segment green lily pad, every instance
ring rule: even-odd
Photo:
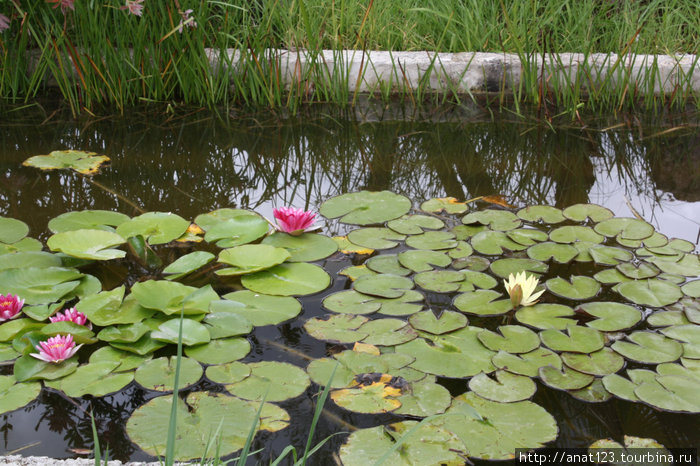
[[[105,291],[82,299],[76,306],[76,310],[84,313],[90,321],[97,325],[104,326],[119,324],[127,324],[139,322],[150,317],[157,312],[155,309],[148,309],[140,305],[133,295],[129,295],[122,301],[125,289],[123,285],[110,291]]]
[[[569,244],[563,244],[552,242],[544,242],[528,247],[527,252],[528,256],[532,259],[540,261],[547,261],[551,260],[558,263],[567,263],[574,259],[579,253],[577,249]]]
[[[103,210],[84,210],[64,213],[50,220],[48,226],[52,233],[57,233],[74,230],[87,229],[96,229],[110,231],[114,231],[114,226],[115,228],[131,218],[126,215],[118,212]]]
[[[579,305],[577,309],[582,311],[591,316],[597,317],[596,319],[585,324],[589,326],[603,332],[614,332],[631,328],[635,326],[642,318],[641,312],[637,309],[631,306],[625,304],[613,302],[592,302]]]
[[[3,217],[0,216],[0,242],[9,244],[18,242],[27,236],[29,229],[27,224],[19,220],[13,218]]]
[[[253,324],[245,317],[235,312],[228,312],[215,310],[205,316],[202,322],[208,330],[212,340],[222,338],[244,335],[248,334],[253,328]]]
[[[635,395],[643,402],[660,409],[668,411],[697,413],[700,412],[700,401],[697,395],[697,385],[692,383],[692,380],[682,376],[672,375],[656,376],[656,383],[642,383],[634,391]]]
[[[216,450],[218,455],[225,456],[243,448],[252,425],[257,422],[257,411],[260,403],[253,403],[223,394],[204,392],[193,392],[188,395],[185,401],[177,400],[176,428],[174,457],[177,461],[198,458],[211,446],[212,437],[216,432]],[[127,433],[132,441],[149,454],[154,456],[162,455],[166,448],[173,400],[172,395],[154,398],[136,410],[128,420],[126,426]],[[272,431],[283,429],[289,422],[289,415],[282,409],[269,403],[264,403],[260,418],[260,429]]]
[[[23,306],[22,311],[23,314],[37,321],[44,321],[64,307],[65,301],[59,301],[58,303],[38,305],[34,306]]]
[[[603,221],[613,217],[614,216],[613,212],[606,208],[595,204],[576,204],[564,209],[563,214],[568,219],[580,222],[588,220],[595,223]]]
[[[281,296],[297,296],[314,294],[327,288],[330,284],[330,277],[321,267],[306,263],[284,263],[266,270],[243,276],[240,281],[245,288],[258,293]]]
[[[333,358],[325,358],[313,360],[307,368],[307,372],[313,381],[322,386],[327,385],[331,375],[335,369],[334,377],[331,383],[331,388],[341,388],[351,386],[354,382],[355,377],[361,374],[384,373],[397,374],[404,371],[407,365],[414,361],[413,357],[398,353],[391,353],[375,354],[353,350],[348,350],[335,354]],[[425,378],[425,374],[421,378]]]
[[[409,235],[414,235],[423,233],[426,230],[439,230],[445,226],[444,222],[438,218],[432,216],[420,215],[406,215],[398,219],[389,221],[386,226],[400,234]]]
[[[413,278],[416,284],[425,290],[431,291],[437,293],[448,293],[462,290],[462,283],[466,278],[464,273],[458,271],[446,270],[437,270],[433,271],[423,272],[416,274]],[[471,290],[473,287],[469,283],[467,289]]]
[[[497,291],[487,290],[478,290],[476,291],[463,293],[459,295],[454,299],[453,304],[456,308],[465,313],[469,314],[473,314],[481,316],[488,316],[504,314],[512,309],[512,305],[509,299],[498,299],[503,295]]]
[[[531,222],[541,222],[547,224],[554,224],[563,222],[565,218],[561,210],[552,206],[542,205],[535,205],[533,206],[529,206],[522,209],[517,212],[517,216],[523,220]]]
[[[451,232],[455,235],[455,238],[459,241],[467,240],[474,236],[478,233],[486,231],[490,231],[486,225],[458,225],[449,230]]]
[[[405,241],[406,245],[415,249],[424,250],[442,250],[455,248],[458,244],[453,233],[442,231],[429,231],[421,234],[410,236]]]
[[[326,319],[316,317],[309,320],[303,325],[309,335],[319,340],[334,341],[341,343],[351,343],[362,340],[368,336],[368,333],[357,330],[369,319],[364,317],[347,314],[328,315]]]
[[[229,248],[250,243],[262,237],[268,232],[270,225],[265,219],[253,212],[235,209],[220,209],[209,213],[198,216],[194,221],[206,231],[204,239],[208,242],[216,242],[217,246],[224,248]]]
[[[632,279],[638,279],[652,278],[658,275],[660,271],[657,267],[652,264],[644,262],[642,262],[637,265],[632,263],[624,263],[616,265],[616,269],[626,276]]]
[[[423,331],[438,335],[447,333],[465,327],[468,323],[468,319],[463,314],[448,310],[444,311],[438,316],[431,310],[427,310],[409,316],[409,323],[414,329]]]
[[[287,363],[267,361],[248,364],[251,370],[251,375],[239,381],[225,385],[226,389],[232,394],[241,398],[260,402],[263,398],[271,402],[284,401],[301,395],[311,383],[305,371],[291,364]]]
[[[687,254],[677,261],[658,258],[650,259],[662,272],[690,277],[700,276],[700,257],[696,254]]]
[[[163,269],[163,273],[170,275],[165,279],[172,280],[180,278],[200,268],[209,263],[215,258],[214,254],[204,251],[195,251],[182,256]]]
[[[162,357],[155,359],[149,360],[135,370],[135,381],[147,389],[165,392],[173,390],[174,384],[176,365],[176,357]],[[202,366],[196,361],[186,357],[182,357],[180,362],[179,389],[181,390],[197,382],[201,377],[203,373]]]
[[[695,280],[685,283],[681,288],[681,290],[686,296],[694,298],[700,298],[700,280]]]
[[[410,278],[387,274],[381,274],[379,275],[359,277],[354,283],[354,287],[356,291],[369,295],[387,298],[398,298],[405,294],[406,291],[413,288],[413,282]]]
[[[338,246],[338,250],[342,253],[348,255],[354,254],[363,255],[369,255],[374,253],[374,249],[368,248],[363,247],[350,242],[346,236],[336,236],[332,238]]]
[[[208,343],[211,339],[209,332],[206,326],[191,319],[182,319],[182,344],[186,346],[192,346],[204,343]],[[159,326],[157,330],[151,332],[151,338],[160,341],[177,344],[178,340],[180,325],[180,319],[175,318],[167,321]]]
[[[151,338],[150,334],[146,334],[134,343],[111,342],[110,345],[117,349],[143,356],[148,355],[166,346],[166,342],[159,341]]]
[[[139,340],[142,336],[151,331],[150,327],[142,322],[138,322],[138,323],[106,327],[99,332],[98,337],[100,340],[109,342],[114,341],[127,343]]]
[[[14,364],[13,373],[18,382],[34,380],[52,380],[59,379],[68,375],[75,371],[78,366],[77,355],[69,359],[57,364],[45,362],[28,355],[24,355],[17,359]]]
[[[147,212],[120,224],[117,228],[117,233],[122,237],[127,239],[136,236],[143,236],[149,244],[164,244],[174,240],[183,235],[191,223],[176,214],[168,212]]]
[[[609,348],[605,347],[597,351],[587,354],[565,352],[560,355],[564,363],[569,367],[579,372],[597,376],[603,376],[616,373],[623,367],[625,363],[624,358]]]
[[[243,358],[250,352],[251,347],[249,341],[243,338],[227,338],[214,340],[207,343],[195,346],[190,346],[184,349],[186,355],[195,360],[205,364],[215,365],[233,362]]]
[[[540,340],[537,334],[531,330],[525,327],[516,325],[505,325],[497,327],[498,333],[484,328],[478,335],[479,340],[489,349],[493,351],[504,351],[508,353],[528,353],[538,348],[540,344]]]
[[[616,291],[621,295],[630,301],[636,304],[652,307],[663,307],[676,302],[683,296],[682,291],[677,285],[658,279],[648,279],[621,283],[617,286]]]
[[[72,291],[80,284],[79,279],[83,277],[82,273],[74,269],[58,267],[28,267],[15,269],[0,270],[0,280],[4,294],[12,294],[20,296],[24,299],[26,305],[35,305],[48,304],[58,301]]]
[[[539,369],[539,376],[543,383],[550,387],[560,390],[575,390],[584,388],[594,381],[594,376],[576,371],[565,366],[563,367],[563,371],[550,366],[544,366]]]
[[[646,322],[653,327],[665,327],[675,325],[684,325],[690,323],[683,311],[657,311],[647,316]]]
[[[522,307],[516,311],[515,316],[518,321],[528,326],[540,329],[556,329],[563,330],[576,322],[571,318],[575,315],[574,311],[570,307],[558,304],[547,304],[543,303],[534,305],[529,307]]]
[[[464,241],[458,241],[456,246],[448,251],[447,252],[448,256],[453,259],[460,260],[458,259],[463,259],[471,255],[474,251],[470,244]]]
[[[323,235],[311,233],[304,233],[298,236],[293,236],[286,233],[277,232],[265,238],[260,246],[267,245],[285,249],[291,254],[286,260],[293,262],[311,262],[326,258],[338,250],[337,244],[333,239]],[[255,256],[259,257],[260,262],[265,263],[263,260],[263,254],[271,254],[262,252],[254,252]],[[250,262],[251,256],[246,257],[238,255],[239,259]],[[241,267],[247,263],[245,261],[241,264],[236,263],[232,264]],[[277,253],[277,260],[281,259],[281,254]],[[247,248],[253,248],[249,244]]]
[[[373,257],[366,261],[365,265],[369,269],[380,274],[388,274],[402,276],[406,276],[411,274],[411,270],[404,267],[400,264],[397,255],[391,254],[393,255],[381,255]]]
[[[47,155],[39,155],[28,158],[23,163],[23,165],[38,168],[42,170],[65,169],[72,169],[82,174],[89,175],[95,174],[103,163],[109,162],[109,157],[92,152],[72,150],[62,150],[60,151],[53,151]]]
[[[453,261],[443,252],[428,250],[422,250],[410,250],[399,253],[397,257],[400,264],[404,267],[416,273],[430,271],[434,269],[434,266],[439,267],[446,267]]]
[[[520,229],[511,230],[506,233],[509,238],[516,242],[525,246],[529,246],[545,241],[549,238],[548,234],[542,231],[534,229],[528,228],[518,228]]]
[[[470,379],[468,386],[471,390],[482,398],[493,401],[503,403],[509,403],[526,400],[532,397],[536,390],[536,384],[528,377],[514,374],[501,370],[494,372],[495,380],[483,373],[477,375]]]
[[[89,363],[96,363],[106,361],[119,363],[113,370],[113,372],[123,372],[132,370],[138,367],[151,358],[151,356],[142,356],[123,351],[118,350],[109,346],[105,346],[90,354]]]
[[[629,251],[614,247],[602,246],[598,245],[590,248],[588,251],[593,260],[597,264],[614,266],[622,262],[627,262],[632,260],[633,256]]]
[[[438,213],[443,211],[449,214],[458,214],[466,212],[468,208],[465,202],[459,202],[455,197],[447,197],[445,198],[433,198],[422,203],[420,209],[425,212],[433,212]]]
[[[366,384],[361,384],[348,388],[339,389],[331,392],[331,399],[339,406],[350,411],[369,414],[376,414],[390,412],[395,410],[401,406],[401,402],[396,398],[404,392],[401,389],[394,386],[391,375],[382,374],[379,380]]]
[[[545,285],[550,292],[560,297],[575,300],[584,300],[589,299],[595,296],[600,292],[601,286],[595,279],[585,276],[570,276],[570,282],[560,277],[556,277],[545,282]]]
[[[77,398],[86,395],[91,395],[97,397],[101,397],[119,391],[134,380],[134,373],[130,372],[112,373],[120,363],[111,361],[102,361],[87,364],[79,367],[71,374],[59,380],[51,382],[45,382],[47,386],[61,391],[70,397]]]
[[[450,333],[432,337],[430,345],[424,338],[417,338],[409,342],[395,347],[395,352],[406,354],[415,358],[414,362],[410,364],[411,367],[420,371],[439,376],[459,378],[472,377],[480,372],[489,373],[496,369],[491,362],[491,358],[495,353],[483,346],[477,337],[481,329],[477,327],[466,327]]]
[[[516,448],[536,449],[557,438],[558,430],[556,421],[545,409],[529,401],[523,401],[511,403],[502,403],[485,400],[470,391],[455,398],[451,406],[445,414],[430,422],[430,425],[436,425],[456,434],[466,447],[465,452],[469,457],[490,460],[501,460],[514,459]]]
[[[424,380],[410,384],[410,391],[397,398],[401,405],[398,409],[394,411],[394,414],[421,417],[425,417],[445,412],[445,410],[451,405],[452,398],[448,390],[443,386],[428,380]]]
[[[618,236],[623,239],[640,240],[650,237],[654,232],[653,226],[642,220],[635,218],[629,218],[618,217],[605,220],[595,225],[594,230],[598,233],[610,237]]]
[[[398,218],[407,213],[411,207],[411,201],[405,197],[386,191],[377,192],[361,191],[360,192],[343,194],[332,198],[324,202],[320,207],[319,212],[325,217],[331,219],[337,218],[344,223],[358,225],[368,225],[381,223]]]
[[[700,325],[692,324],[688,324],[684,325],[675,325],[660,330],[664,335],[682,343],[683,349],[683,356],[687,357],[687,358],[700,359]]]
[[[458,439],[456,435],[436,426],[422,425],[415,428],[417,423],[413,421],[406,421],[386,426],[381,426],[356,430],[348,438],[345,444],[341,446],[339,455],[343,465],[348,466],[363,466],[377,464],[381,460],[387,464],[398,466],[410,466],[418,464],[438,464],[452,466],[463,464],[464,460],[460,453],[466,450],[463,443]],[[408,435],[402,445],[387,456],[387,454],[404,435]]]
[[[0,363],[8,362],[14,360],[22,354],[17,351],[9,344],[4,344],[0,343]]]
[[[41,385],[37,382],[16,383],[16,379],[11,375],[0,375],[0,414],[11,412],[28,404],[38,396],[41,390]]]
[[[599,331],[593,328],[573,325],[566,327],[566,333],[556,329],[546,329],[540,332],[540,338],[543,344],[552,350],[561,352],[590,353],[600,350],[604,345],[605,340],[603,334]]]
[[[0,243],[0,255],[2,255],[22,251],[41,251],[43,247],[42,243],[37,240],[33,238],[26,237],[17,242],[10,244]]]
[[[50,323],[41,328],[40,332],[47,336],[51,336],[71,334],[76,344],[91,344],[97,342],[93,332],[87,327],[68,321],[62,321],[60,322]]]
[[[353,243],[368,248],[377,250],[393,248],[397,246],[399,241],[403,241],[407,236],[398,233],[390,229],[381,227],[369,227],[355,230],[348,233],[348,239]]]
[[[12,269],[30,267],[36,267],[40,268],[51,267],[58,267],[62,266],[62,261],[59,256],[47,252],[39,251],[20,251],[11,253],[4,254],[2,263],[0,265],[0,270]]]
[[[368,321],[358,328],[358,332],[367,333],[368,336],[361,341],[367,344],[382,346],[393,346],[411,341],[418,336],[414,329],[405,321],[400,319],[385,318]]]
[[[634,393],[637,387],[643,383],[657,383],[656,380],[657,373],[649,370],[641,369],[627,369],[628,379],[618,374],[612,374],[604,376],[601,380],[604,386],[609,392],[618,397],[633,402],[638,402],[639,398]]]
[[[219,299],[218,295],[214,292],[210,285],[200,288],[191,287],[180,283],[163,280],[149,280],[132,285],[131,296],[142,306],[149,309],[155,309],[167,315],[175,315],[183,311],[185,315],[193,315],[206,313],[211,302]]]
[[[575,390],[569,390],[569,394],[578,400],[590,403],[600,403],[605,402],[612,398],[612,394],[605,389],[601,379],[596,378],[591,384],[581,389]]]
[[[678,342],[659,334],[648,331],[638,331],[626,336],[627,341],[617,341],[612,344],[611,348],[629,360],[650,364],[657,364],[667,362],[672,362],[678,359],[683,353],[683,346]]]
[[[492,357],[492,363],[499,369],[533,378],[538,376],[540,367],[551,366],[559,370],[562,370],[562,361],[558,354],[546,348],[540,347],[530,352],[519,354],[512,354],[504,351],[500,351]]]
[[[486,209],[468,214],[462,218],[462,222],[467,225],[477,223],[487,225],[491,230],[502,231],[508,231],[519,227],[523,223],[516,215],[511,212],[503,210]]]
[[[616,269],[612,268],[603,270],[593,275],[594,279],[603,284],[615,284],[624,282],[632,280]]]
[[[354,281],[358,278],[365,275],[374,275],[377,273],[370,269],[364,264],[356,266],[349,266],[344,268],[338,272],[338,275],[346,276],[352,281]]]
[[[496,259],[490,266],[492,272],[497,276],[504,279],[508,278],[511,274],[515,275],[520,272],[524,271],[529,272],[536,277],[548,271],[548,265],[543,262],[533,259],[515,258]]]
[[[222,384],[229,384],[238,382],[251,375],[251,367],[247,364],[239,362],[230,362],[225,364],[211,366],[207,367],[206,372],[207,378],[214,382]]]
[[[527,248],[528,247],[511,240],[505,233],[498,231],[483,231],[474,235],[471,239],[471,246],[478,252],[485,255],[502,255],[506,250],[513,251],[519,251]]]
[[[215,271],[219,275],[241,275],[268,269],[285,261],[290,258],[290,254],[288,250],[280,247],[276,247],[264,244],[257,244],[253,245],[247,244],[224,250],[220,252],[218,261],[233,266],[228,268]]]
[[[225,294],[222,301],[213,301],[210,305],[210,312],[220,312],[235,313],[245,318],[255,326],[274,325],[284,322],[297,316],[301,311],[301,305],[298,300],[292,297],[287,297],[273,296],[256,293],[246,290]]]
[[[558,228],[552,231],[549,236],[551,240],[557,243],[564,243],[569,244],[577,242],[582,242],[595,244],[599,244],[603,242],[604,238],[603,236],[595,232],[592,228],[578,225],[566,225]]]
[[[457,259],[453,262],[452,267],[458,270],[466,269],[477,272],[482,272],[488,269],[490,265],[490,262],[487,258],[479,256],[469,256],[471,257],[461,258]]]

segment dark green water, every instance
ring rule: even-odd
[[[432,121],[359,121],[317,116],[281,121],[262,114],[253,119],[224,122],[201,112],[179,117],[148,114],[77,122],[15,113],[0,120],[0,215],[18,218],[31,225],[30,235],[46,240],[48,219],[70,210],[112,209],[134,216],[143,211],[172,211],[187,219],[221,207],[250,208],[270,218],[273,206],[289,205],[314,209],[324,200],[340,193],[361,190],[389,190],[406,195],[417,202],[434,197],[453,196],[461,200],[501,193],[514,205],[549,204],[562,207],[586,201],[609,207],[617,216],[633,216],[633,209],[664,234],[697,243],[700,232],[700,129],[697,120],[681,116],[644,123],[633,117],[553,128],[513,118],[492,120],[482,115],[436,115]],[[108,444],[112,458],[124,460],[152,459],[129,440],[123,427],[133,411],[155,395],[133,383],[120,393],[102,398],[73,401],[47,390],[25,408],[0,416],[1,454],[44,455],[60,458],[76,457],[71,449],[92,448],[91,421],[85,410],[94,410],[103,446]],[[558,419],[560,433],[555,446],[585,446],[602,437],[621,438],[623,434],[652,437],[669,447],[700,446],[699,416],[662,413],[645,406],[614,399],[603,404],[586,404],[539,384],[534,400]],[[244,361],[281,360],[305,367],[309,361],[299,354],[314,358],[326,356],[332,346],[307,336],[301,324],[308,318],[325,313],[319,304],[324,296],[350,286],[343,277],[322,293],[303,299],[304,312],[299,319],[276,327],[261,327],[250,334],[253,350]],[[303,450],[318,388],[312,386],[304,396],[279,404],[291,414],[292,425],[279,433],[257,435],[254,449],[262,448],[261,462],[266,463],[290,443]],[[110,156],[112,164],[90,179],[72,172],[40,172],[20,165],[27,157],[62,149],[87,150]],[[353,427],[369,427],[400,419],[397,415],[373,416],[348,413],[329,403],[327,417],[322,415],[316,439]],[[345,436],[336,436],[311,464],[330,464]],[[334,256],[321,263],[332,274],[351,263],[347,258]],[[467,390],[465,380],[443,380],[454,395]],[[184,392],[222,389],[204,380]],[[329,222],[325,234],[344,233],[343,226]],[[279,348],[278,343],[294,349],[298,354]],[[123,279],[115,272],[114,286]],[[431,303],[439,307],[439,296]]]

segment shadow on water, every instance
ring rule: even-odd
[[[345,120],[320,116],[280,121],[260,117],[226,122],[198,112],[184,117],[145,114],[128,119],[109,118],[81,122],[27,117],[0,123],[0,215],[18,218],[29,224],[32,235],[46,241],[48,219],[70,210],[105,209],[136,215],[144,211],[172,211],[190,220],[201,213],[224,207],[251,208],[270,218],[273,206],[289,205],[316,210],[323,200],[341,193],[360,190],[392,190],[416,200],[448,196],[464,199],[500,193],[515,205],[549,204],[561,207],[584,202],[602,203],[620,216],[640,215],[663,233],[698,243],[700,220],[700,125],[695,117],[672,116],[668,120],[642,123],[634,119],[613,127],[606,121],[556,128],[520,119],[485,119],[482,115],[436,121],[379,121]],[[94,411],[103,446],[109,445],[112,458],[123,460],[153,459],[128,440],[124,425],[131,413],[155,395],[133,383],[120,392],[106,397],[71,400],[48,388],[25,408],[0,416],[2,452],[63,458],[76,456],[73,449],[92,448],[90,410]],[[626,434],[655,438],[668,447],[697,446],[697,417],[658,412],[642,405],[616,400],[590,405],[540,385],[534,401],[544,406],[558,420],[560,433],[555,446],[586,446],[596,439]],[[244,361],[281,360],[305,367],[310,358],[326,357],[334,348],[307,335],[301,323],[308,318],[325,313],[320,303],[325,295],[349,287],[345,278],[334,275],[351,260],[335,255],[320,264],[335,277],[331,289],[303,299],[303,317],[281,325],[257,328],[250,337],[253,349]],[[303,450],[319,387],[313,386],[303,396],[279,404],[291,414],[292,426],[276,434],[260,434],[253,448],[263,450],[258,459],[265,464],[290,443]],[[20,165],[27,157],[61,149],[89,150],[110,156],[112,165],[90,178],[69,171],[42,172]],[[348,413],[329,403],[319,424],[316,442],[332,432],[347,431],[401,419],[393,415],[371,416]],[[135,280],[133,272],[118,266],[102,268],[99,279],[107,286]],[[331,464],[345,435],[334,437],[311,464]],[[204,379],[182,393],[201,390],[219,391],[223,388]],[[465,380],[443,380],[453,395],[466,391]],[[326,234],[344,233],[343,225],[327,223]],[[231,291],[226,282],[216,284],[219,295]],[[11,366],[4,366],[0,373],[11,373]]]

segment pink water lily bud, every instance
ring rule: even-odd
[[[54,323],[55,322],[68,321],[76,323],[76,324],[85,326],[88,325],[87,318],[85,314],[76,310],[75,308],[69,308],[62,313],[60,312],[53,316],[49,318],[50,322]]]
[[[128,10],[130,14],[137,16],[142,16],[142,11],[144,7],[142,4],[144,0],[126,0],[126,4],[120,7],[120,10]]]
[[[24,303],[24,300],[19,298],[20,297],[9,294],[5,295],[0,295],[0,323],[18,317]]]
[[[71,334],[65,336],[57,335],[43,342],[41,342],[36,347],[39,351],[39,353],[30,353],[31,356],[50,363],[59,363],[72,357],[82,345],[76,345]]]
[[[311,228],[316,216],[316,214],[310,211],[305,211],[302,209],[286,207],[273,209],[273,213],[278,225],[277,229],[284,232],[295,236],[300,235]]]

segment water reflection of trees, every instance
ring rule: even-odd
[[[147,210],[171,210],[191,218],[202,212],[225,206],[255,208],[265,203],[313,206],[334,194],[362,189],[389,189],[409,195],[416,200],[448,195],[462,199],[491,194],[502,194],[519,203],[545,203],[563,206],[586,201],[595,181],[614,172],[634,195],[655,196],[656,176],[670,189],[680,186],[684,194],[697,189],[697,178],[680,183],[659,159],[669,156],[663,148],[669,138],[647,138],[645,132],[622,130],[603,132],[594,130],[558,129],[507,122],[469,123],[430,123],[408,122],[363,123],[332,120],[293,121],[285,125],[228,125],[213,119],[156,124],[147,120],[104,120],[81,127],[71,122],[44,127],[22,126],[0,128],[0,135],[5,152],[0,163],[0,212],[35,222],[33,231],[42,231],[48,218],[64,211],[91,208],[117,209],[129,214],[137,213],[134,208],[80,176],[69,172],[44,173],[18,166],[26,157],[55,149],[74,148],[104,153],[112,157],[112,166],[93,179]],[[675,145],[685,148],[698,139],[696,134],[675,134]]]

